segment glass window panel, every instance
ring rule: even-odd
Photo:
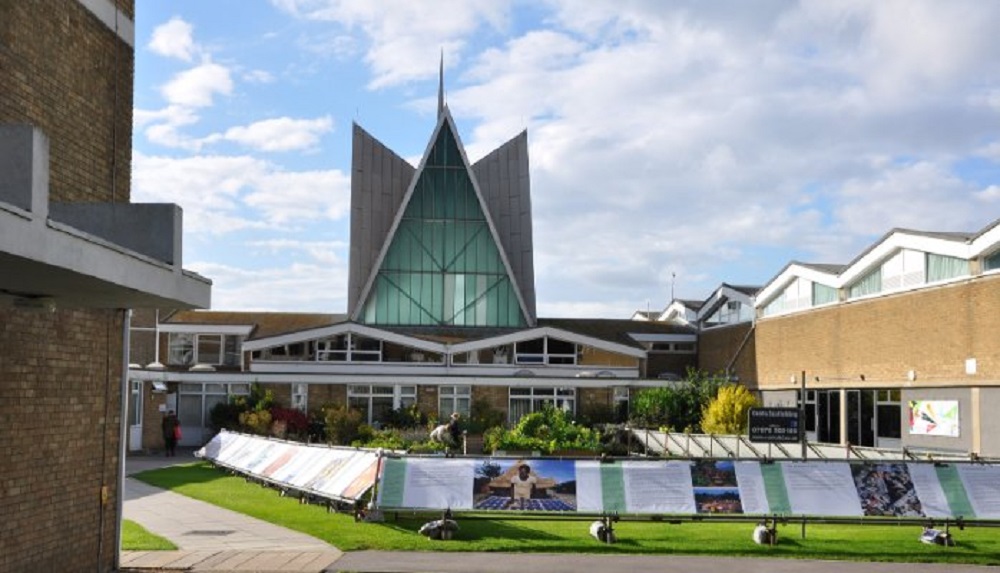
[[[513,424],[520,420],[521,417],[531,412],[531,400],[526,398],[511,398],[509,404],[509,421]]]
[[[548,396],[555,395],[555,388],[533,388],[532,391],[535,396]]]
[[[362,419],[365,423],[370,423],[371,419],[369,413],[369,402],[370,398],[364,397],[348,397],[348,408],[360,411]]]
[[[868,295],[875,294],[881,291],[882,287],[882,277],[881,268],[877,268],[872,271],[856,282],[849,288],[849,298],[855,298]]]
[[[188,395],[182,394],[179,398],[179,402],[177,415],[181,425],[187,427],[193,426],[200,427],[202,424],[202,395]]]
[[[229,385],[229,393],[235,395],[247,395],[250,393],[250,389],[249,384],[235,383]]]
[[[197,362],[207,364],[220,364],[222,355],[222,335],[206,335],[202,334],[197,337],[198,347]]]
[[[393,386],[381,385],[373,385],[371,388],[372,395],[391,395],[395,392]]]
[[[813,282],[812,285],[812,304],[815,306],[837,302],[838,298],[838,289],[825,285]]]
[[[389,419],[391,411],[394,409],[393,398],[390,396],[377,396],[372,398],[371,399],[371,416],[370,423],[376,423],[383,424]]]
[[[887,438],[895,438],[897,439],[901,437],[901,406],[897,405],[880,405],[877,407],[878,427],[878,437]]]
[[[168,336],[168,364],[173,365],[194,365],[194,335],[189,333],[170,333]]]
[[[196,393],[198,394],[202,393],[202,385],[193,383],[182,383],[180,386],[180,391],[183,393]]]
[[[965,259],[931,253],[927,253],[926,266],[926,278],[927,282],[940,281],[963,276],[967,276],[970,272],[969,261]]]
[[[371,386],[366,385],[348,385],[348,394],[369,394]]]
[[[240,366],[242,362],[241,357],[241,345],[244,337],[236,335],[226,335],[224,339],[225,345],[225,352],[223,364],[227,366]]]
[[[517,387],[519,388],[510,388],[510,395],[514,396],[515,395],[522,396],[526,395],[531,396],[531,388],[523,388]]]
[[[212,383],[214,384],[204,384],[204,392],[207,394],[226,394],[226,388],[224,384]]]
[[[984,259],[984,270],[988,271],[1000,269],[1000,251],[988,256]]]

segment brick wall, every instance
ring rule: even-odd
[[[115,535],[119,518],[116,506],[121,421],[122,341],[122,311],[59,309],[52,314],[0,308],[0,493],[0,571],[111,571],[117,550]],[[128,202],[129,198],[132,118],[133,50],[77,1],[57,0],[0,1],[0,123],[32,124],[45,132],[50,142],[50,201]],[[132,14],[133,0],[115,0],[126,14]]]
[[[755,339],[761,387],[788,386],[792,375],[805,370],[811,387],[886,387],[901,386],[924,387],[966,385],[1000,382],[1000,275],[990,275],[955,284],[844,304],[786,316],[758,320]],[[965,374],[965,361],[976,357],[978,370],[976,375]],[[911,384],[906,373],[911,370],[916,371],[916,379]]]
[[[748,322],[734,325],[711,328],[700,333],[698,345],[698,369],[711,374],[723,373],[731,364],[731,374],[738,376],[741,383],[755,389],[757,380],[757,362],[755,348],[755,334],[751,333],[752,324]]]
[[[27,123],[43,129],[50,141],[50,199],[59,202],[85,201],[108,202],[125,202],[129,201],[132,122],[133,50],[77,1],[57,0],[28,0],[0,2],[0,123]],[[119,5],[130,7],[132,0],[118,0]],[[116,189],[112,194],[113,166]]]
[[[0,571],[110,571],[116,551],[115,533],[118,517],[115,506],[119,461],[122,360],[122,313],[114,311],[58,310],[54,313],[0,309],[0,426],[0,516]],[[102,503],[102,487],[106,487],[107,503]]]

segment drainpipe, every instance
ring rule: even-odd
[[[130,347],[130,324],[132,313],[131,309],[122,309],[123,317],[122,337],[123,335],[121,401],[119,448],[119,460],[116,502],[116,513],[117,517],[115,533],[115,544],[116,548],[114,562],[115,571],[120,569],[120,560],[122,536],[123,508],[125,480],[125,459],[127,448],[127,434],[129,425],[128,414],[128,403],[130,395],[129,363]],[[140,408],[143,404],[137,404],[136,408]]]

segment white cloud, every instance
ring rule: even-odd
[[[184,266],[212,280],[212,308],[239,311],[266,311],[343,313],[346,306],[347,271],[343,264],[337,265],[295,263],[284,266],[272,266],[261,269],[250,269],[204,261],[195,261]]]
[[[177,58],[189,62],[193,60],[193,56],[198,52],[198,48],[194,42],[192,25],[180,18],[176,17],[155,28],[148,46],[153,52],[165,57]]]
[[[320,136],[331,131],[333,127],[333,120],[329,115],[314,119],[296,119],[285,117],[264,120],[245,126],[230,127],[220,138],[262,151],[282,151],[303,150],[313,148],[319,143]]]
[[[339,220],[349,211],[350,186],[347,177],[339,171],[315,171],[291,172],[271,163],[249,156],[198,156],[179,158],[145,155],[136,151],[133,158],[133,184],[132,199],[137,202],[166,202],[179,204],[185,211],[185,231],[197,235],[220,235],[244,229],[288,229],[290,223],[323,220]]]
[[[245,197],[246,204],[259,210],[272,224],[287,225],[303,221],[322,220],[342,220],[350,211],[350,178],[339,170],[322,171],[295,172],[273,171],[254,180],[255,190]]]
[[[431,6],[405,0],[392,0],[381,2],[370,2],[366,0],[272,0],[273,5],[298,17],[314,20],[335,22],[347,28],[360,28],[371,41],[365,59],[375,75],[368,86],[374,90],[434,76],[437,72],[440,51],[444,51],[446,64],[450,67],[457,63],[468,39],[484,26],[496,30],[504,28],[508,20],[509,3],[492,0],[439,0]]]
[[[349,249],[349,243],[342,241],[314,241],[287,239],[270,239],[268,240],[252,241],[247,244],[252,253],[266,253],[270,254],[294,252],[302,252],[307,254],[314,262],[329,266],[338,265],[343,266],[345,259],[340,253],[347,253]]]
[[[214,63],[209,60],[205,60],[200,65],[179,73],[161,88],[161,95],[171,104],[196,108],[212,106],[215,95],[231,95],[233,88],[233,83],[228,68]]]
[[[276,79],[273,74],[265,70],[256,69],[243,73],[242,77],[245,82],[259,84],[266,84],[273,83]]]
[[[879,236],[893,227],[943,231],[966,231],[977,230],[981,223],[984,206],[968,200],[978,192],[984,201],[998,203],[996,195],[991,198],[988,191],[984,193],[971,183],[963,180],[938,165],[926,161],[883,168],[869,178],[855,178],[847,181],[837,190],[836,225],[846,233],[865,236]]]

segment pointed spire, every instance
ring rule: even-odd
[[[439,79],[438,102],[438,119],[442,116],[444,112],[444,91],[443,68],[443,49],[442,47],[441,52],[439,68]]]

